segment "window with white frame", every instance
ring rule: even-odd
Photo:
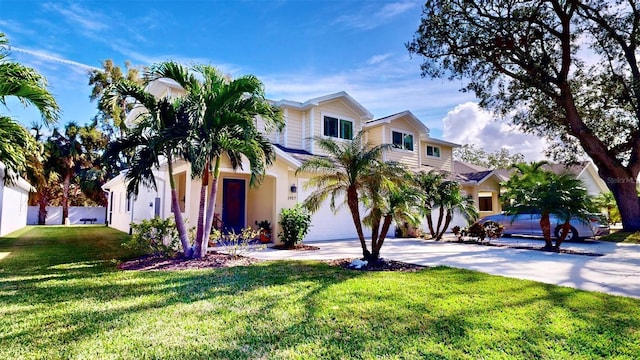
[[[397,131],[392,131],[392,143],[394,148],[407,150],[409,151],[413,151],[413,135]]]
[[[441,156],[441,151],[439,147],[430,145],[428,145],[427,144],[426,149],[427,156],[440,158]]]
[[[324,136],[332,137],[349,140],[353,140],[353,123],[352,121],[329,116],[324,116],[324,128],[323,132]]]

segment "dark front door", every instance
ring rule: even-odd
[[[222,220],[225,231],[234,231],[239,234],[241,230],[245,225],[245,180],[237,179],[223,179],[223,189]]]

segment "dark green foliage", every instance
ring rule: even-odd
[[[179,247],[179,238],[175,222],[173,218],[162,219],[159,217],[153,217],[155,218],[142,220],[138,223],[132,223],[131,226],[133,233],[130,239],[123,243],[125,247],[139,251],[143,253],[158,256],[168,257],[170,258],[175,256]]]
[[[278,235],[285,246],[292,247],[296,244],[303,241],[311,226],[311,214],[299,204],[294,207],[288,209],[284,208],[281,210],[279,223],[281,226],[281,231]]]

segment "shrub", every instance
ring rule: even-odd
[[[308,232],[311,225],[311,214],[299,204],[294,207],[289,209],[281,209],[279,225],[280,223],[282,230],[278,235],[285,246],[292,247],[299,242],[301,242]]]
[[[216,240],[216,246],[220,248],[222,252],[226,253],[234,257],[240,256],[252,250],[260,250],[265,248],[265,245],[254,245],[250,242],[258,236],[259,232],[249,227],[242,229],[240,233],[235,233],[234,229],[223,235],[222,235],[219,230],[215,230],[212,234]]]
[[[177,254],[179,247],[179,238],[175,222],[173,218],[162,219],[159,217],[153,217],[155,218],[143,220],[138,224],[132,223],[132,235],[128,241],[122,244],[124,246],[133,249],[142,251],[146,254],[167,257],[173,257]]]

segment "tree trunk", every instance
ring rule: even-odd
[[[440,231],[442,223],[442,221],[444,217],[444,209],[441,205],[439,208],[439,215],[436,229],[435,230],[435,240],[438,241],[440,240]]]
[[[350,211],[352,215],[352,217],[362,249],[364,258],[367,259],[371,254],[368,250],[365,240],[359,213],[359,201],[357,191],[354,187],[349,187],[347,190],[347,203]]]
[[[441,240],[448,227],[449,226],[452,219],[452,217],[451,210],[448,209],[446,213],[445,219],[444,226],[437,236],[437,240]]]
[[[570,220],[567,220],[566,222],[562,224],[561,231],[559,238],[556,239],[556,245],[555,245],[557,249],[560,249],[561,244],[566,238],[570,230]]]
[[[428,227],[432,238],[435,238],[436,235],[434,230],[432,217],[431,212],[430,210],[429,213],[426,217]]]
[[[68,201],[69,195],[69,190],[71,179],[71,175],[70,173],[66,175],[63,181],[62,212],[62,224],[63,226],[66,222],[67,217],[68,219],[69,209]]]
[[[377,263],[379,256],[379,249],[378,244],[379,240],[379,236],[381,236],[380,229],[381,216],[379,211],[375,209],[371,211],[377,211],[372,222],[372,227],[371,244],[372,250],[369,257],[365,258],[369,264],[373,264]],[[375,250],[378,249],[378,251]]]
[[[217,197],[217,193],[218,181],[220,174],[220,157],[217,157],[215,162],[213,174],[213,180],[211,185],[209,198],[207,204],[207,208],[205,221],[202,238],[198,240],[201,242],[201,252],[194,255],[197,257],[202,257],[206,254],[208,245],[208,240],[212,230],[215,210],[215,206]]]
[[[380,251],[392,222],[392,216],[387,214],[384,218],[381,231],[380,231],[377,242],[375,248],[372,244],[372,253],[371,257],[377,262],[379,261]]]
[[[38,201],[39,208],[38,215],[38,225],[45,225],[46,223],[47,210],[46,208],[48,204],[48,198],[45,194],[40,194]]]
[[[604,177],[607,185],[612,192],[616,201],[622,220],[623,231],[635,232],[640,231],[640,200],[637,193],[636,182],[634,178],[621,179]]]
[[[194,254],[202,254],[202,244],[206,241],[208,245],[208,237],[205,239],[203,239],[204,233],[204,217],[206,198],[207,189],[209,180],[209,173],[208,164],[206,164],[201,183],[200,192],[199,209],[198,213],[197,226],[196,236],[194,241],[195,243],[195,247]]]
[[[549,214],[546,212],[542,214],[542,215],[539,223],[544,236],[545,244],[545,248],[548,249],[552,249],[553,247],[552,241],[551,238],[551,227],[550,223]]]
[[[175,188],[175,182],[173,176],[173,170],[172,157],[168,155],[167,159],[169,176],[169,180],[171,192],[171,207],[174,215],[176,226],[185,257],[190,258],[193,254],[193,250],[191,247],[188,237],[188,235],[182,214],[180,209],[177,192]]]

